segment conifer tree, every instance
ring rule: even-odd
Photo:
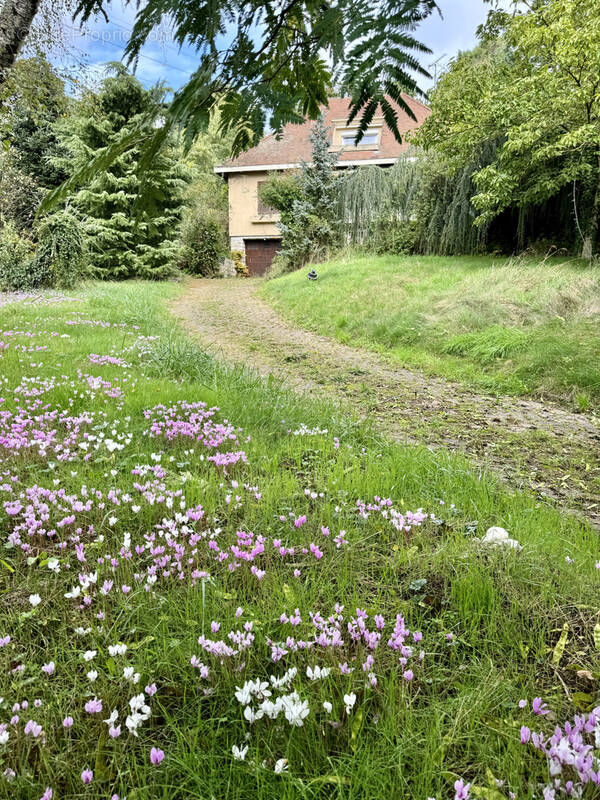
[[[282,210],[281,218],[278,225],[282,234],[282,248],[280,253],[279,262],[285,269],[295,269],[308,262],[324,258],[328,250],[340,243],[341,235],[340,225],[337,216],[336,192],[342,179],[335,171],[339,153],[330,150],[328,130],[321,117],[315,123],[309,137],[312,144],[312,163],[302,162],[298,180],[300,197],[293,201],[290,211]]]
[[[185,168],[176,160],[173,151],[167,148],[158,153],[142,173],[139,169],[140,150],[134,147],[121,154],[104,170],[95,172],[90,181],[72,196],[71,205],[86,222],[90,240],[91,271],[98,277],[118,279],[132,277],[163,278],[172,272],[183,192],[186,182]],[[64,139],[71,153],[75,171],[87,164],[133,126],[160,124],[161,98],[158,90],[147,90],[119,63],[110,66],[114,74],[106,78],[98,95],[88,97],[80,107],[78,115],[67,123]]]

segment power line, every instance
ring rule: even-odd
[[[118,17],[111,17],[110,24],[125,31],[130,34],[134,31],[133,30],[127,21],[122,19]],[[181,49],[174,46],[161,41],[160,46],[166,49],[168,49],[177,54],[179,54]],[[120,21],[121,25],[118,24]]]
[[[161,66],[181,72],[191,78],[192,72],[181,68],[166,61],[161,61],[148,55],[140,52],[137,57],[144,58],[149,61],[151,61]],[[114,47],[122,51],[124,50],[124,47],[114,42],[112,42],[100,36],[95,36],[87,37],[84,33],[83,38],[90,38],[95,42]],[[81,30],[73,26],[68,26],[66,27],[72,30],[78,32]]]

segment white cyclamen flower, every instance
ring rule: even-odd
[[[330,673],[332,669],[325,667],[322,668],[317,665],[313,668],[309,667],[308,666],[306,672],[307,676],[310,680],[314,681],[326,678]]]
[[[134,667],[125,667],[123,670],[123,674],[124,678],[134,684],[138,683],[140,678],[140,674],[134,672]]]
[[[243,687],[236,687],[235,698],[243,705],[247,705],[251,702],[252,698],[252,694],[249,687],[248,683],[245,683]]]
[[[247,721],[251,724],[258,720],[262,718],[264,714],[263,710],[260,708],[255,711],[248,705],[244,710],[244,716]]]
[[[246,757],[248,750],[248,745],[240,747],[233,745],[232,748],[232,753],[235,760],[244,761]]]
[[[356,696],[354,692],[344,695],[344,700],[346,713],[349,714],[352,710],[356,702]]]
[[[105,719],[104,722],[110,726],[114,725],[118,718],[118,712],[115,708],[110,715],[109,718]]]

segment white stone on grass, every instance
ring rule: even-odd
[[[493,526],[488,529],[481,540],[475,539],[482,544],[487,545],[507,547],[520,551],[523,547],[516,539],[510,538],[508,531],[501,527],[497,526]]]

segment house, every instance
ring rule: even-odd
[[[229,204],[229,233],[231,251],[240,251],[251,275],[261,275],[267,270],[281,243],[280,233],[276,224],[280,215],[263,205],[258,196],[258,188],[270,172],[298,169],[302,160],[311,161],[311,146],[309,136],[313,122],[307,119],[303,124],[290,123],[284,126],[281,139],[272,134],[265,137],[254,147],[222,165],[215,167],[215,173],[223,175],[228,184]],[[350,98],[331,98],[324,112],[325,123],[330,131],[332,149],[340,152],[338,164],[340,168],[353,167],[365,164],[388,166],[393,164],[401,153],[407,149],[408,142],[398,143],[378,110],[359,144],[355,145],[354,140],[358,123],[348,124]],[[401,134],[417,129],[431,113],[429,107],[405,94],[404,99],[415,115],[416,122],[398,107],[398,128]]]

